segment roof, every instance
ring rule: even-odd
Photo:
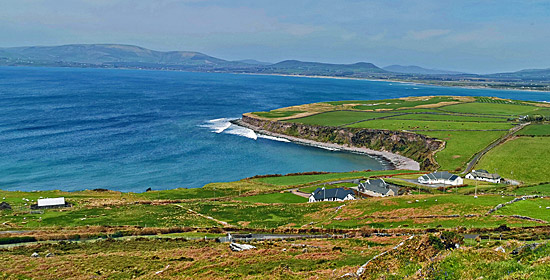
[[[383,179],[374,179],[370,180],[370,179],[365,182],[360,183],[358,187],[362,187],[366,190],[373,191],[371,192],[379,193],[383,195],[387,195],[390,190],[393,190],[396,195],[398,191],[398,188],[393,188],[388,185]]]
[[[455,179],[459,178],[458,176],[450,173],[446,171],[442,171],[438,172],[434,172],[429,174],[422,175],[421,178],[423,178],[427,180],[436,180],[440,179],[452,181],[457,180]]]
[[[52,198],[38,199],[37,202],[38,207],[53,206],[61,205],[65,205],[65,199],[64,197],[61,197],[57,198]]]
[[[469,174],[475,177],[490,179],[501,179],[501,176],[496,173],[489,173],[489,172],[485,170],[480,169],[478,170],[474,170]]]
[[[326,189],[322,188],[317,188],[312,194],[316,201],[317,200],[321,200],[334,198],[335,199],[343,199],[349,194],[354,195],[354,192],[351,190],[347,190],[343,188]]]

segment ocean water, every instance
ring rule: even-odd
[[[281,107],[313,102],[339,100],[376,99],[425,95],[479,95],[542,101],[550,101],[550,94],[546,93],[452,88],[374,81],[209,73],[197,73],[133,70],[57,68],[0,67],[0,190],[40,190],[49,189],[76,190],[97,188],[141,192],[148,188],[161,189],[200,187],[211,182],[226,182],[260,174],[266,174],[314,171],[344,171],[388,168],[383,163],[366,156],[303,146],[274,138],[257,135],[249,130],[232,125],[228,122],[246,112],[268,110]]]

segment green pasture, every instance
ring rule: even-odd
[[[303,111],[295,111],[277,110],[271,110],[273,111],[263,112],[253,112],[253,114],[254,114],[261,117],[270,118],[279,118],[288,117],[301,113],[303,113]]]
[[[526,105],[508,104],[490,103],[486,103],[474,102],[472,103],[468,103],[458,104],[446,106],[439,108],[442,110],[458,113],[476,114],[500,115],[505,116],[517,116],[521,115],[532,114],[544,108],[534,106]]]
[[[347,111],[332,111],[330,112],[322,113],[306,117],[294,119],[287,120],[287,122],[300,123],[312,125],[333,126],[338,126],[362,120],[373,119],[394,115],[397,113],[373,112]]]
[[[492,170],[496,170],[501,176],[530,183],[543,182],[550,182],[550,165],[548,164],[550,159],[550,138],[546,137],[520,137],[516,139],[508,141],[494,148],[482,157],[476,168]]]
[[[436,160],[441,167],[442,170],[461,170],[469,160],[477,153],[507,133],[507,131],[432,131],[430,132],[420,132],[422,134],[442,140],[446,142],[445,148],[436,154]]]
[[[347,126],[349,127],[368,128],[375,129],[398,130],[420,131],[424,130],[508,130],[513,127],[510,123],[496,122],[477,122],[439,121],[417,120],[405,120],[383,119],[378,119],[376,120],[371,120],[357,123]]]
[[[382,100],[356,101],[347,101],[327,102],[332,105],[353,104],[363,104],[354,106],[353,108],[359,110],[368,110],[389,109],[391,110],[403,108],[410,108],[421,105],[425,105],[434,104],[442,102],[456,101],[456,99],[452,97],[444,96],[440,96],[438,97],[434,97],[417,100],[388,99]]]
[[[288,192],[284,192],[282,193],[278,193],[264,194],[253,196],[249,196],[236,198],[236,200],[257,203],[303,203],[308,202],[308,199]]]
[[[535,199],[529,199],[517,202],[503,207],[496,211],[495,214],[500,215],[516,215],[527,216],[533,218],[540,219],[546,221],[550,221],[550,209],[545,208],[550,206],[550,198],[537,198]]]
[[[473,116],[449,114],[437,113],[439,114],[430,114],[418,113],[416,114],[410,114],[395,116],[388,117],[384,119],[407,120],[416,120],[439,121],[466,122],[506,122],[507,118],[503,117],[477,116]]]
[[[277,186],[297,186],[315,182],[321,182],[330,180],[349,179],[366,177],[382,175],[387,175],[405,173],[414,173],[419,171],[397,170],[383,170],[379,171],[370,171],[350,172],[334,173],[311,175],[294,175],[275,177],[270,177],[254,179],[254,181],[257,181]]]
[[[522,129],[516,133],[516,135],[525,136],[550,136],[550,124],[530,124]]]

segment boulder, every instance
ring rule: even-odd
[[[1,202],[0,205],[0,210],[10,210],[12,209],[11,205],[6,202]]]
[[[257,247],[250,245],[246,244],[230,243],[230,246],[229,246],[232,251],[242,251],[247,250],[254,249]]]

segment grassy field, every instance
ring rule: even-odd
[[[456,113],[477,114],[481,114],[508,116],[512,116],[516,117],[520,115],[533,114],[540,110],[543,110],[544,108],[534,106],[526,105],[507,104],[491,103],[485,103],[476,102],[472,103],[468,103],[452,105],[446,106],[440,109],[447,111]]]
[[[367,177],[373,176],[384,175],[388,175],[402,173],[417,173],[417,171],[395,170],[384,170],[380,171],[366,171],[352,172],[334,173],[311,175],[284,176],[276,177],[270,177],[255,179],[254,180],[260,182],[277,186],[297,186],[309,183],[316,182],[321,182],[329,180],[347,179]]]
[[[310,116],[307,117],[288,120],[288,122],[302,123],[307,124],[319,125],[328,126],[338,126],[351,123],[356,121],[379,118],[394,115],[397,113],[371,112],[349,111],[333,111]]]
[[[496,122],[470,122],[448,121],[406,120],[382,119],[372,120],[357,123],[347,126],[350,127],[369,128],[376,129],[399,130],[419,131],[426,130],[508,130],[513,127],[510,123]]]
[[[263,117],[268,118],[280,118],[292,116],[303,112],[304,111],[299,111],[273,110],[274,111],[264,112],[254,112],[253,114]]]
[[[21,247],[10,250],[0,250],[0,263],[3,268],[0,272],[1,279],[88,279],[92,278],[107,279],[255,279],[265,278],[268,274],[270,279],[301,279],[313,277],[324,279],[329,279],[356,270],[363,262],[382,250],[400,241],[396,238],[378,239],[337,240],[298,240],[301,245],[308,246],[307,250],[289,243],[255,242],[256,250],[244,252],[232,252],[227,243],[188,241],[180,239],[141,239],[127,240],[108,240],[85,243],[46,244],[29,247]],[[44,256],[48,252],[54,253],[56,257],[46,258],[29,258],[34,251]]]
[[[550,136],[550,124],[532,124],[525,127],[516,133],[516,135],[525,136]]]
[[[408,100],[400,99],[374,100],[368,101],[356,101],[330,102],[328,103],[333,105],[348,104],[357,104],[352,108],[359,110],[378,110],[382,109],[386,110],[391,109],[391,110],[405,108],[412,108],[417,106],[428,105],[432,105],[443,102],[454,102],[458,101],[455,97],[442,96],[438,97],[412,98]]]
[[[288,192],[282,193],[276,193],[257,195],[256,196],[242,197],[237,198],[237,200],[256,203],[304,203],[308,201],[308,199],[303,197],[298,196]]]
[[[385,119],[406,120],[416,120],[439,121],[466,122],[506,122],[508,118],[504,117],[482,116],[472,116],[452,114],[445,114],[441,113],[433,114],[428,114],[417,113],[413,114],[410,114],[388,117]]]
[[[436,154],[436,159],[443,170],[457,170],[462,169],[471,158],[478,152],[489,145],[489,144],[498,139],[506,133],[506,131],[433,131],[431,132],[421,132],[422,134],[446,141],[445,148]]]
[[[526,182],[550,182],[550,166],[548,164],[550,153],[549,137],[519,137],[496,147],[490,151],[484,156],[476,167],[489,170],[495,170],[503,176]]]

